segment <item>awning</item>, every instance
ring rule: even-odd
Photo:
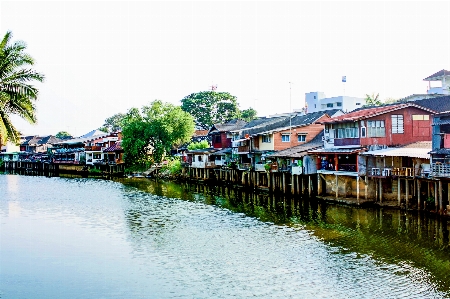
[[[313,154],[351,154],[358,153],[365,150],[365,148],[322,148],[324,149],[319,149],[308,151],[308,153]]]
[[[430,149],[428,148],[389,148],[385,149],[365,152],[360,155],[384,156],[395,157],[395,156],[402,157],[410,157],[415,158],[430,159],[430,153],[429,155]]]
[[[249,140],[250,139],[247,139],[243,138],[245,139],[232,140],[232,142],[241,142]]]

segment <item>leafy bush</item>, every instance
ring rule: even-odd
[[[182,171],[181,160],[178,158],[172,158],[165,161],[168,162],[164,165],[163,166],[161,170],[164,172],[170,172],[168,173],[172,176],[177,176],[181,175]]]
[[[93,174],[97,174],[101,173],[101,170],[96,168],[90,168],[89,171],[89,173]]]
[[[209,147],[209,144],[207,140],[203,140],[199,142],[194,142],[188,145],[188,150],[195,150],[207,148]]]

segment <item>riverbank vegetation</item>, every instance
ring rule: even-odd
[[[124,121],[122,147],[124,151],[125,161],[128,166],[146,166],[161,163],[168,154],[174,144],[181,144],[189,141],[195,130],[194,121],[192,116],[177,106],[157,100],[155,100],[147,106],[143,106],[138,114],[130,116]]]

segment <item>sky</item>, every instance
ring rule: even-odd
[[[237,97],[240,109],[255,108],[261,117],[304,108],[306,92],[320,91],[331,97],[343,95],[363,98],[367,94],[379,94],[381,99],[405,97],[409,95],[426,93],[428,84],[423,79],[443,69],[450,69],[450,1],[174,1],[15,1],[0,0],[0,34],[12,31],[13,41],[20,40],[27,44],[27,51],[35,60],[34,69],[45,75],[45,83],[37,83],[39,98],[36,104],[38,121],[34,126],[14,117],[14,124],[25,135],[47,135],[66,130],[75,137],[102,126],[106,118],[134,107],[140,108],[156,99],[178,105],[185,96],[210,89],[215,84],[218,92],[228,92]],[[342,76],[346,76],[348,82],[342,83]]]

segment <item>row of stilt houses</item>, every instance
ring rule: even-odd
[[[389,105],[359,108],[347,113],[341,110],[330,109],[311,113],[301,113],[269,118],[263,118],[247,123],[236,121],[212,126],[208,133],[212,141],[212,148],[186,152],[187,156],[183,176],[189,179],[231,183],[252,188],[294,195],[301,194],[314,195],[323,199],[359,205],[367,203],[411,209],[428,209],[445,215],[450,208],[450,95],[429,95],[423,96],[417,95]],[[450,72],[443,70],[425,79],[450,82]]]
[[[85,135],[78,138],[69,138],[65,139],[51,138],[44,138],[36,136],[24,137],[20,145],[20,149],[1,152],[0,155],[4,169],[18,172],[47,175],[72,174],[87,176],[100,174],[112,176],[123,175],[125,168],[123,157],[123,150],[121,146],[121,133],[107,133],[95,130]]]

